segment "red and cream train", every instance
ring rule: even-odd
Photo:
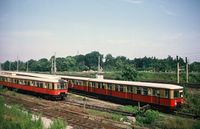
[[[58,77],[42,76],[42,75],[39,77],[29,74],[18,74],[15,72],[7,72],[1,71],[0,74],[0,86],[2,86],[13,89],[16,89],[30,93],[31,93],[50,99],[62,99],[67,95],[68,91],[67,85],[67,81],[64,80]]]
[[[52,81],[50,78],[58,77],[62,79],[67,81],[69,90],[97,96],[101,98],[104,98],[114,100],[118,100],[122,102],[140,102],[142,103],[154,105],[161,106],[168,108],[173,109],[179,106],[184,103],[183,94],[183,87],[176,85],[172,84],[152,83],[143,82],[123,81],[116,80],[100,79],[82,77],[64,76],[55,75],[57,76],[51,75],[40,74],[26,73],[17,73],[15,74],[26,76],[38,77],[43,78],[43,77],[47,78]],[[6,82],[1,80],[1,84],[8,85]],[[59,93],[57,92],[61,93],[61,91],[54,91],[54,95],[55,94]],[[67,90],[66,88],[63,92],[63,93],[67,94]],[[51,93],[51,91],[47,89],[46,93],[47,92]],[[40,91],[40,88],[36,90]],[[60,82],[55,82],[58,83]]]
[[[81,77],[61,76],[61,78],[67,80],[68,82],[68,86],[69,90],[72,90],[80,92],[100,96],[98,97],[114,100],[118,100],[122,102],[140,102],[142,103],[166,107],[166,108],[173,109],[179,106],[184,103],[183,94],[183,87],[176,85],[169,84],[155,83],[140,82],[126,81],[113,80],[103,79],[96,79]]]

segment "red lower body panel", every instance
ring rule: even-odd
[[[54,90],[43,88],[38,87],[34,86],[30,86],[18,84],[15,84],[7,82],[0,82],[0,84],[11,88],[22,89],[20,90],[31,91],[37,93],[46,94],[55,96],[59,96],[61,92],[62,93],[67,94],[67,90],[65,89],[58,90]]]

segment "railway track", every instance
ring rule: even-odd
[[[115,109],[107,108],[99,106],[91,105],[92,104],[87,104],[71,101],[63,101],[62,103],[68,104],[76,106],[83,107],[84,109],[84,107],[88,109],[92,109],[106,112],[113,113],[121,115],[130,116],[135,116],[136,114],[135,113],[123,111]]]
[[[67,110],[65,106],[61,103],[59,103],[63,101],[49,101],[41,99],[42,100],[37,101],[34,98],[33,100],[27,99],[17,98],[16,96],[12,96],[3,94],[0,94],[2,96],[6,99],[8,103],[21,104],[25,107],[31,110],[32,112],[41,113],[45,116],[51,118],[61,118],[67,121],[68,124],[73,126],[74,128],[87,129],[92,129],[96,128],[101,129],[117,129],[132,128],[129,126],[125,125],[121,123],[108,120],[101,118],[95,118],[91,116],[85,114],[70,110]]]

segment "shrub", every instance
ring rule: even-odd
[[[145,115],[138,115],[136,116],[136,120],[140,123],[148,124],[152,124],[157,118],[158,120],[159,114],[159,112],[158,111],[148,110],[143,114]]]
[[[195,123],[193,128],[196,129],[200,129],[200,121],[196,122],[198,123]]]

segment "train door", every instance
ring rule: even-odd
[[[107,84],[107,94],[111,96],[112,94],[112,84]]]
[[[91,88],[91,92],[95,92],[95,88],[96,84],[95,82],[90,82],[92,83]]]
[[[156,104],[160,104],[160,92],[158,88],[157,92],[156,103]]]

